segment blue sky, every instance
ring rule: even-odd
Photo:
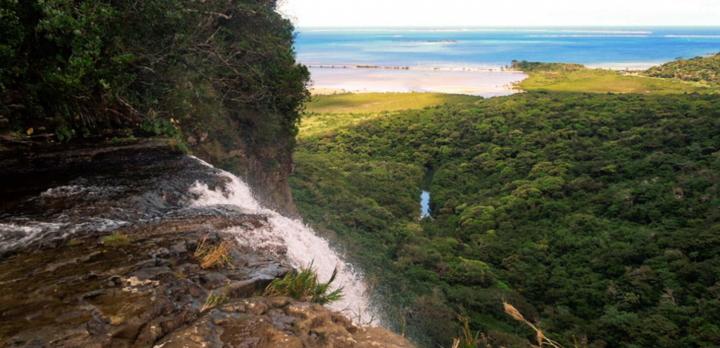
[[[280,0],[280,11],[293,20],[299,27],[320,26],[530,26],[668,26],[686,25],[720,26],[720,0],[489,0]]]

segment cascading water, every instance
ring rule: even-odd
[[[367,286],[359,273],[349,264],[344,261],[330,246],[328,241],[316,235],[312,229],[300,221],[283,216],[275,211],[264,207],[257,202],[247,184],[233,174],[214,168],[210,165],[198,159],[202,163],[218,171],[220,175],[226,177],[228,181],[224,188],[210,189],[207,184],[198,181],[189,191],[198,197],[191,205],[198,207],[229,205],[237,207],[247,213],[267,215],[270,225],[267,229],[244,229],[240,227],[231,227],[226,231],[234,234],[241,244],[254,249],[261,249],[268,252],[285,251],[288,259],[292,266],[297,268],[311,266],[316,270],[321,280],[328,280],[336,269],[337,275],[334,285],[343,289],[342,299],[329,305],[332,309],[340,311],[352,318],[354,322],[362,324],[378,324],[379,318],[369,300]]]
[[[285,260],[295,268],[311,266],[317,271],[321,281],[328,281],[336,267],[338,272],[333,286],[342,287],[344,297],[329,307],[342,312],[358,324],[380,324],[367,295],[367,288],[360,274],[334,251],[326,240],[318,236],[300,221],[288,218],[259,204],[254,198],[250,188],[236,176],[216,168],[194,157],[146,157],[141,153],[130,159],[123,157],[121,163],[129,163],[126,170],[117,170],[116,162],[109,158],[106,172],[102,172],[103,164],[94,164],[99,172],[83,171],[65,181],[41,183],[43,188],[18,199],[0,212],[0,258],[20,250],[65,245],[71,239],[89,235],[106,234],[122,229],[127,233],[173,219],[202,219],[213,217],[231,219],[244,214],[265,216],[268,223],[259,227],[254,225],[232,225],[224,231],[233,234],[242,246],[278,260]]]

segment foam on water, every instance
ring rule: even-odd
[[[12,223],[0,223],[0,253],[27,245],[44,237],[49,234],[55,234],[67,225],[63,223],[54,223],[31,221],[17,221]]]
[[[62,220],[50,222],[39,221],[35,221],[24,219],[10,220],[13,222],[0,223],[0,253],[25,247],[33,243],[45,240],[58,239],[65,239],[70,237],[77,233],[84,231],[106,232],[115,230],[130,224],[126,221],[109,219],[97,217],[88,217],[82,220],[71,222]]]
[[[325,239],[321,238],[309,227],[299,220],[286,217],[273,210],[264,207],[253,197],[251,189],[239,178],[227,172],[218,170],[220,174],[228,179],[228,184],[223,188],[211,189],[204,183],[198,182],[189,190],[199,198],[191,204],[197,207],[220,205],[233,205],[249,213],[266,215],[269,221],[269,228],[264,228],[247,230],[240,227],[230,227],[227,231],[235,234],[238,241],[245,246],[270,252],[286,251],[287,258],[293,267],[306,267],[311,265],[317,272],[322,282],[328,280],[337,268],[337,276],[334,285],[343,288],[343,299],[329,305],[332,309],[341,311],[352,318],[354,322],[361,324],[378,324],[379,317],[370,302],[367,287],[360,273],[338,255]]]

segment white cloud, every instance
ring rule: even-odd
[[[720,0],[489,0],[284,0],[279,10],[295,21],[297,26],[604,26],[712,25],[720,26]]]

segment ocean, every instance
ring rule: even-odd
[[[515,84],[527,77],[524,73],[506,70],[513,60],[576,63],[598,68],[641,70],[679,58],[687,58],[720,52],[720,28],[674,28],[389,28],[299,28],[295,44],[298,60],[310,68],[313,94],[329,94],[343,92],[435,92],[468,94],[489,97],[516,93]]]
[[[350,28],[298,28],[296,40],[296,48],[299,61],[309,66],[330,65],[368,65],[450,69],[499,67],[508,65],[513,60],[577,63],[599,67],[639,69],[676,59],[710,54],[720,51],[720,27],[687,28],[683,27],[661,28],[592,28]]]

